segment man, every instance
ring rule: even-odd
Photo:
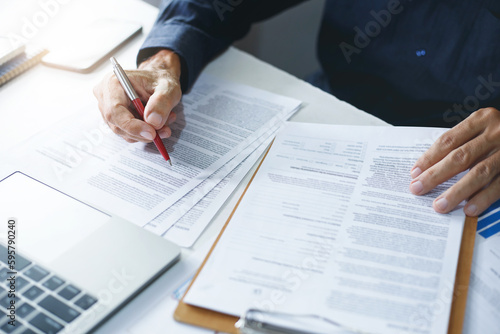
[[[318,55],[323,71],[314,76],[316,85],[342,99],[395,125],[456,126],[443,135],[416,163],[410,172],[413,179],[409,188],[414,194],[423,195],[444,181],[469,168],[470,172],[461,180],[438,197],[433,204],[436,211],[445,213],[455,208],[462,200],[470,199],[464,209],[468,216],[477,216],[500,197],[500,111],[493,108],[500,103],[500,45],[497,40],[500,33],[500,3],[495,1],[407,0],[339,0],[326,2],[318,40]],[[138,70],[128,72],[131,81],[143,101],[147,101],[144,122],[135,118],[128,108],[129,102],[114,75],[108,75],[94,90],[103,117],[114,131],[129,142],[151,142],[158,131],[161,138],[168,138],[171,133],[169,125],[176,120],[172,108],[179,103],[182,93],[189,90],[203,66],[232,43],[246,34],[252,23],[265,19],[301,1],[229,0],[176,0],[163,2],[157,21],[137,56]],[[473,112],[480,107],[490,107]]]

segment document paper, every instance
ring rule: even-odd
[[[249,155],[236,167],[228,172],[227,168],[223,168],[213,174],[175,204],[170,207],[148,224],[144,228],[158,234],[162,234],[164,238],[173,242],[182,247],[191,247],[201,234],[224,203],[251,168],[270,143],[272,138],[270,137]],[[210,183],[210,180],[216,178],[220,180],[222,175],[226,175],[220,182],[207,193],[204,189],[206,184]],[[196,203],[186,213],[186,208],[194,202]]]
[[[418,197],[409,193],[410,171],[414,161],[446,130],[442,129],[342,126],[295,123],[289,123],[277,138],[220,240],[184,300],[190,304],[237,316],[251,308],[299,314],[315,314],[366,333],[415,333],[444,334],[447,330],[459,250],[465,217],[461,208],[445,215],[435,213],[431,206],[433,199],[456,180],[446,182],[426,196]]]
[[[59,130],[58,134],[48,133],[31,142],[31,148],[44,161],[49,161],[45,168],[38,165],[28,164],[24,170],[31,171],[47,182],[88,203],[93,203],[138,225],[144,226],[203,182],[208,181],[197,191],[207,193],[211,189],[256,148],[250,146],[263,144],[269,135],[298,109],[300,101],[267,92],[254,88],[229,82],[209,76],[201,76],[190,93],[184,96],[181,104],[175,108],[177,119],[171,126],[173,136],[163,141],[172,159],[173,167],[166,162],[153,144],[129,144],[120,138],[110,138],[100,124],[94,120],[101,117],[96,110],[92,110],[94,115],[85,115],[77,122]],[[224,167],[227,173],[216,179],[210,179],[211,174]],[[197,201],[188,204],[190,209]],[[171,225],[160,231],[165,232]]]
[[[495,334],[499,332],[500,324],[500,215],[500,211],[496,210],[482,217],[478,220],[478,232],[476,238],[467,302],[463,331],[464,334]]]
[[[234,84],[213,77],[205,76],[198,79],[192,92],[184,97],[180,106],[175,108],[177,119],[171,126],[173,136],[164,141],[172,160],[173,166],[168,166],[153,144],[133,146],[117,154],[100,171],[87,174],[87,182],[82,185],[81,193],[92,194],[92,199],[99,203],[106,203],[113,208],[112,212],[120,211],[123,216],[136,223],[144,225],[177,201],[217,170],[226,164],[237,154],[278,124],[287,119],[300,105],[299,101],[277,95],[246,86]]]

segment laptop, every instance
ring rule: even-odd
[[[82,202],[21,172],[16,172],[0,181],[0,333],[85,333],[94,329],[178,260],[180,256],[180,250],[178,246],[135,225],[100,209]]]

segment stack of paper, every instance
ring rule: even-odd
[[[458,178],[443,183],[440,188],[418,198],[409,192],[410,170],[416,160],[446,129],[343,126],[297,123],[289,123],[277,138],[207,261],[184,299],[184,303],[238,317],[249,309],[283,312],[294,315],[316,315],[361,332],[390,334],[415,333],[443,334],[447,332],[465,216],[460,208],[445,215],[436,213],[431,206],[432,201]]]
[[[38,135],[16,151],[18,156],[17,166],[25,172],[75,197],[120,216],[167,238],[185,247],[191,246],[227,198],[265,149],[278,129],[300,106],[299,101],[246,86],[225,81],[209,76],[201,76],[189,94],[184,96],[180,105],[175,110],[178,119],[171,127],[173,136],[164,141],[173,163],[172,167],[166,163],[153,144],[130,144],[113,134],[103,122],[97,110],[79,112],[53,128]]]

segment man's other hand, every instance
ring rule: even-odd
[[[167,50],[162,50],[139,65],[139,70],[125,71],[132,85],[145,105],[144,121],[135,117],[135,110],[121,85],[113,73],[107,75],[94,89],[94,94],[97,99],[100,111],[104,119],[112,130],[129,142],[151,142],[156,136],[156,130],[162,139],[171,136],[169,125],[175,121],[175,114],[171,111],[180,101],[182,94],[180,84],[181,67],[179,58],[174,52]]]
[[[478,216],[500,197],[500,111],[493,108],[485,108],[475,112],[459,124],[442,135],[417,161],[411,171],[412,181],[410,185],[411,192],[417,195],[425,194],[443,182],[468,169],[471,169],[464,177],[442,194],[437,197],[432,205],[438,213],[446,213],[452,210],[464,200],[469,200],[463,211],[469,216]]]

